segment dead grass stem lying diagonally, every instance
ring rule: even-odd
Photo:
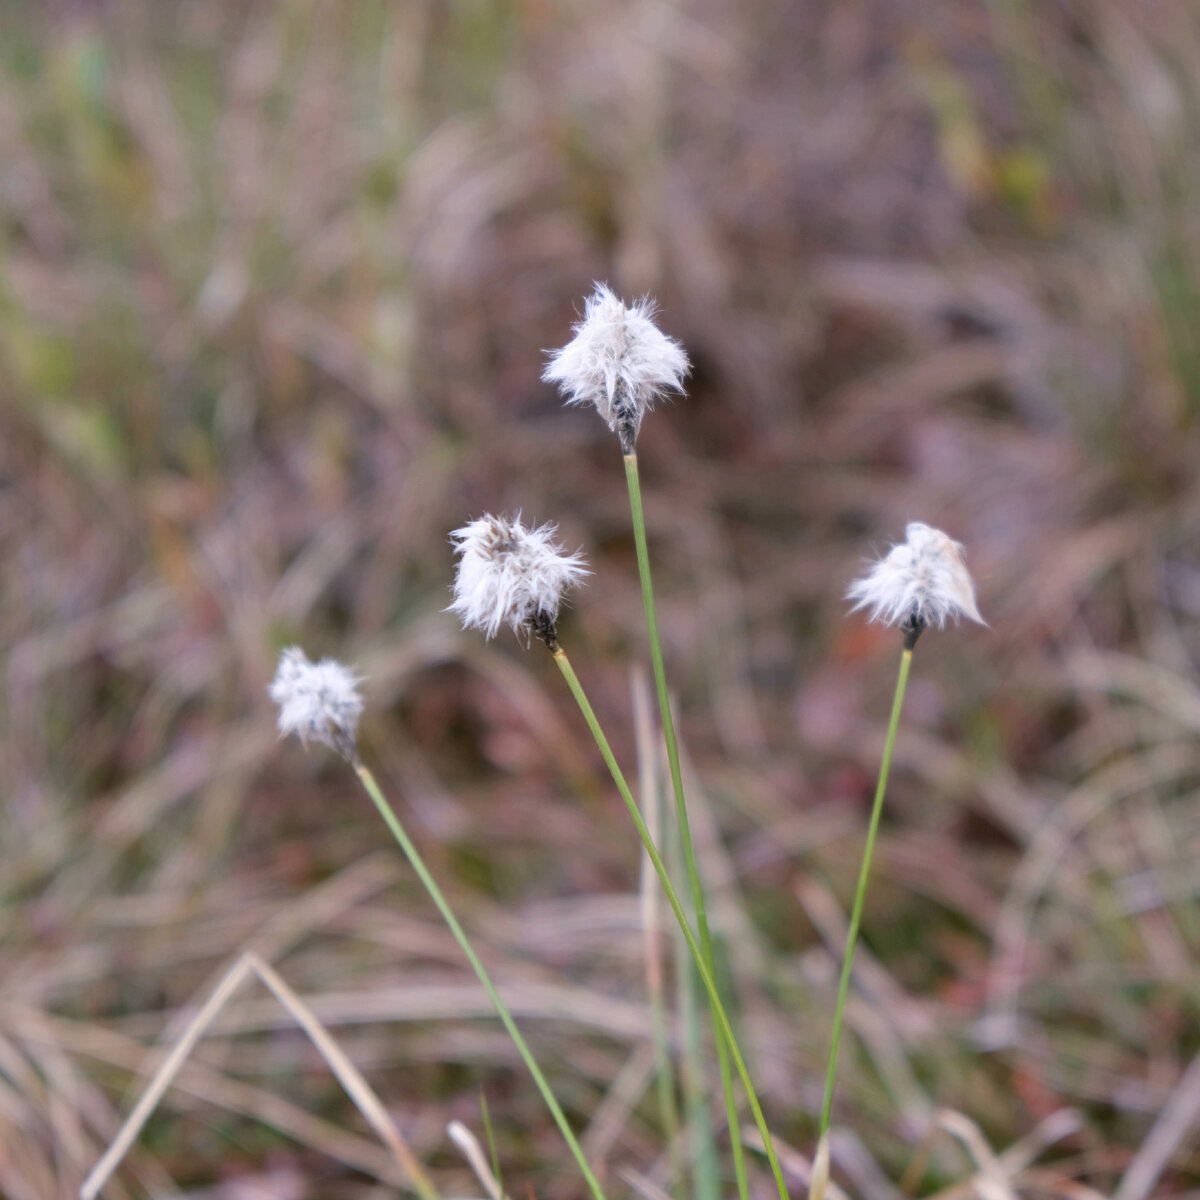
[[[252,952],[246,952],[234,962],[164,1057],[120,1130],[81,1187],[82,1200],[94,1200],[136,1140],[142,1128],[178,1076],[197,1044],[248,978],[256,977],[267,987],[312,1042],[403,1174],[397,1177],[406,1181],[426,1200],[438,1196],[424,1170],[416,1160],[392,1118],[364,1078],[304,1002],[269,965]],[[398,1179],[388,1172],[382,1177],[394,1183]]]
[[[1114,1195],[1114,1200],[1144,1200],[1153,1194],[1169,1162],[1200,1117],[1200,1055],[1191,1063],[1157,1118],[1148,1135],[1126,1170]]]

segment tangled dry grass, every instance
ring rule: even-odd
[[[3,3],[0,48],[0,765],[0,1192],[17,1200],[72,1196],[194,1004],[245,950],[274,965],[367,1077],[447,1195],[479,1188],[444,1131],[453,1118],[478,1131],[483,1088],[512,1194],[576,1196],[579,1186],[473,979],[351,784],[325,761],[277,744],[265,688],[281,643],[335,653],[369,677],[363,737],[608,1178],[652,1185],[665,1153],[652,1105],[637,853],[546,661],[460,635],[447,615],[451,529],[481,511],[521,508],[588,550],[597,575],[567,618],[576,660],[632,764],[628,665],[644,653],[620,463],[601,423],[565,410],[537,376],[594,279],[655,296],[697,366],[689,396],[646,421],[640,444],[666,649],[701,803],[700,848],[763,1101],[783,1143],[808,1148],[820,1095],[834,973],[893,669],[893,640],[845,618],[842,591],[865,557],[919,516],[965,541],[990,628],[922,643],[866,916],[836,1121],[835,1178],[858,1195],[1188,1196],[1200,1187],[1197,1025],[1200,667],[1200,16],[1186,0],[1131,5],[944,0],[465,4],[58,3]],[[384,1196],[397,1171],[286,1010],[248,989],[199,1046],[108,1195]]]

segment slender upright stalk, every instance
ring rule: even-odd
[[[672,1194],[681,1200],[685,1191],[685,1169],[679,1136],[680,1120],[676,1096],[669,1035],[667,1025],[661,965],[658,956],[659,952],[656,946],[647,949],[648,965],[648,987],[652,1037],[656,1067],[656,1093],[664,1137],[667,1143],[672,1177]]]
[[[693,1185],[689,1200],[721,1200],[724,1189],[710,1102],[704,1031],[709,1010],[695,966],[683,937],[677,929],[674,941],[677,978],[677,1004],[682,1056],[681,1068],[690,1166]],[[667,845],[663,850],[670,871],[677,878],[678,854],[670,852],[676,847]],[[677,846],[678,838],[673,836],[672,841]]]
[[[902,655],[887,734],[848,933],[839,985],[819,1130],[819,1145],[825,1145],[830,1122],[836,1070],[853,958],[859,930],[876,837],[879,824],[899,720],[911,665],[915,636],[910,633]]]
[[[690,830],[676,734],[667,686],[664,663],[659,634],[648,551],[636,448],[624,455],[639,572],[658,701],[674,794],[685,866],[691,888],[701,948],[708,971],[716,978],[717,973],[703,890]],[[739,1197],[748,1200],[748,1186],[727,1045],[714,1017],[714,1033]]]
[[[680,1123],[675,1091],[675,1078],[665,1006],[657,882],[651,875],[652,868],[648,858],[643,857],[640,886],[644,957],[656,1069],[656,1088],[661,1124],[667,1146],[672,1178],[671,1191],[676,1200],[685,1200],[686,1176],[682,1144],[679,1137]],[[637,671],[631,688],[638,757],[638,784],[647,827],[655,841],[660,838],[663,821],[663,808],[655,740],[650,716],[648,693],[642,673]]]
[[[525,1040],[435,880],[380,789],[372,773],[353,756],[351,761],[361,782],[435,904],[473,968],[532,1076],[587,1182],[595,1200],[606,1200],[604,1193],[582,1150],[559,1104]]]
[[[710,970],[656,845],[650,835],[638,806],[578,678],[561,646],[552,638],[545,640],[580,709],[632,819],[674,913],[709,999],[718,1041],[724,1040],[744,1089],[782,1200],[788,1200],[787,1188],[761,1106]]]

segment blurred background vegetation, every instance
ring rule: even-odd
[[[230,0],[0,0],[0,1184],[14,1200],[71,1196],[141,1089],[152,1053],[240,950],[255,946],[310,1003],[380,1093],[447,1195],[479,1192],[443,1129],[455,1117],[479,1130],[483,1090],[512,1195],[578,1196],[581,1184],[466,966],[344,767],[277,741],[265,688],[282,644],[351,661],[368,679],[363,745],[491,964],[590,1150],[619,1195],[631,1169],[661,1183],[664,1148],[652,1098],[635,842],[545,653],[461,634],[447,615],[451,529],[488,508],[556,521],[597,570],[562,629],[624,762],[634,765],[629,672],[646,654],[618,447],[595,414],[565,409],[537,376],[599,278],[628,298],[650,291],[696,364],[689,395],[648,419],[639,444],[670,675],[697,781],[700,841],[750,1055],[772,1125],[785,1144],[811,1149],[840,949],[898,652],[895,636],[845,616],[844,586],[915,517],[963,539],[990,624],[921,642],[871,891],[835,1120],[835,1178],[868,1199],[934,1194],[977,1168],[930,1115],[951,1108],[1019,1169],[1022,1196],[1197,1196],[1198,917],[1200,657],[1200,10],[1188,0],[739,0],[235,2]],[[264,991],[249,989],[202,1046],[107,1194],[293,1198],[383,1196],[395,1171],[309,1044]]]

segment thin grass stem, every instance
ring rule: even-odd
[[[583,1175],[595,1200],[606,1200],[603,1190],[587,1160],[567,1119],[530,1049],[439,887],[368,768],[360,763],[354,763],[357,775],[468,959],[531,1074]]]
[[[675,1080],[665,1003],[659,913],[660,896],[648,857],[643,857],[640,885],[644,956],[656,1068],[656,1088],[660,1118],[667,1146],[672,1178],[672,1192],[677,1200],[683,1200],[686,1189],[685,1167],[679,1134],[680,1122],[675,1090]],[[658,758],[650,713],[648,688],[643,671],[633,672],[631,691],[638,760],[639,789],[647,827],[656,842],[661,838],[663,798],[659,782]]]
[[[724,1038],[744,1090],[779,1192],[780,1200],[788,1200],[787,1188],[759,1100],[715,983],[677,893],[671,881],[661,855],[646,826],[639,808],[579,680],[564,650],[556,642],[552,648],[554,659],[580,709],[634,823],[635,827],[662,885],[708,996],[718,1039]]]
[[[499,1162],[498,1148],[491,1124],[489,1108],[484,1091],[481,1088],[480,1097],[481,1116],[489,1152],[492,1172],[499,1193],[503,1197],[504,1189],[502,1175]]]
[[[683,938],[676,933],[676,950],[680,1025],[682,1036],[682,1073],[689,1156],[693,1184],[691,1200],[721,1200],[722,1186],[720,1163],[709,1098],[701,1013],[707,1010],[699,978]]]
[[[837,1064],[854,952],[856,946],[875,844],[898,726],[912,660],[912,648],[906,646],[902,655],[885,744],[849,928],[839,984],[819,1129],[819,1145],[826,1141],[830,1122]]]
[[[624,457],[639,573],[660,714],[674,793],[684,862],[692,893],[701,949],[707,969],[715,981],[717,973],[702,884],[691,835],[676,734],[667,685],[651,576],[637,456],[635,450]],[[739,1199],[748,1200],[748,1185],[727,1044],[714,1015],[714,1032]]]

